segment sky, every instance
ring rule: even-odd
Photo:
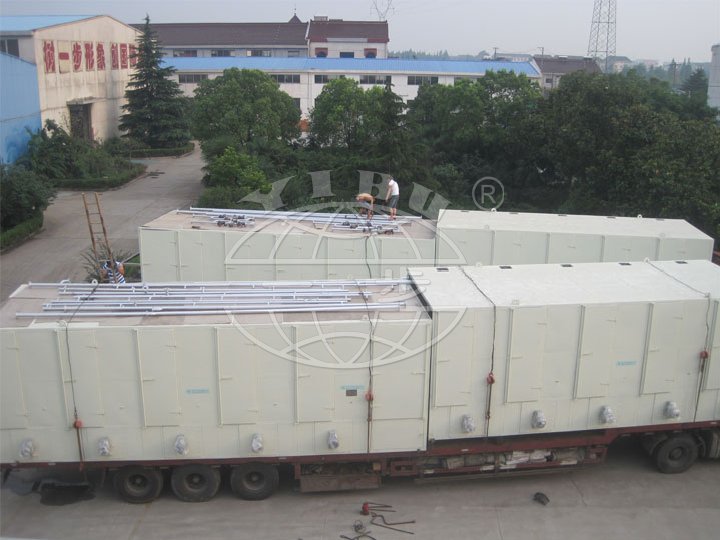
[[[396,51],[408,49],[430,52],[446,50],[452,54],[477,54],[480,50],[536,54],[586,55],[594,0],[394,0],[388,15],[390,34],[390,49]],[[148,14],[152,22],[277,22],[289,20],[295,10],[303,21],[321,15],[348,20],[377,20],[371,0],[73,0],[0,0],[0,15],[36,14],[108,14],[128,23],[139,23]],[[664,61],[689,58],[696,62],[710,62],[712,45],[720,42],[720,0],[617,0],[617,54],[636,59],[650,59]],[[377,4],[388,4],[381,0]]]

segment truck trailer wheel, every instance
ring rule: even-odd
[[[279,481],[279,475],[276,466],[259,463],[250,463],[237,466],[232,471],[230,479],[232,491],[239,497],[248,500],[261,500],[270,496],[277,488]]]
[[[158,469],[138,466],[127,466],[118,470],[114,478],[114,486],[119,496],[128,503],[139,504],[151,502],[158,497],[162,490],[163,484],[163,478],[161,473]]]
[[[216,494],[220,486],[221,477],[218,469],[205,465],[187,465],[173,469],[171,477],[171,485],[173,492],[178,499],[187,502],[203,502],[212,499]]]
[[[698,448],[696,442],[692,436],[688,434],[678,434],[671,437],[659,444],[655,452],[655,459],[657,467],[661,472],[669,474],[684,472],[690,468],[698,458]]]

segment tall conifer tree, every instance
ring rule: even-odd
[[[152,148],[174,148],[186,145],[190,137],[182,93],[178,84],[169,77],[176,71],[171,67],[162,65],[162,56],[156,34],[151,28],[149,16],[146,16],[143,30],[137,41],[136,62],[135,71],[132,75],[126,91],[127,104],[123,105],[124,114],[121,119],[120,129],[125,132],[125,136],[139,141]]]

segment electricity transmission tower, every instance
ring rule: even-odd
[[[609,69],[609,57],[615,56],[616,52],[616,16],[617,0],[595,0],[594,5],[588,49],[588,56],[596,59],[600,65],[604,67],[606,73]]]

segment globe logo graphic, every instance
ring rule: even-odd
[[[276,265],[301,266],[305,269],[327,265],[345,273],[337,278],[343,287],[360,294],[361,300],[355,300],[355,309],[346,315],[340,307],[330,316],[323,312],[312,311],[303,314],[300,322],[288,321],[284,313],[268,313],[274,331],[256,332],[252,325],[244,324],[231,313],[227,313],[235,329],[256,346],[275,357],[309,366],[336,369],[364,369],[386,365],[423,354],[446,335],[462,318],[465,309],[460,307],[452,313],[453,319],[437,336],[431,331],[432,323],[428,313],[417,298],[427,283],[421,277],[415,280],[414,288],[406,278],[408,267],[432,267],[435,262],[434,248],[429,251],[426,245],[433,244],[438,233],[434,221],[421,219],[398,212],[396,222],[400,226],[392,228],[388,219],[358,219],[359,203],[332,203],[308,205],[291,211],[292,220],[273,214],[241,233],[238,239],[227,252],[225,265],[233,265],[271,267]],[[329,257],[327,242],[361,251],[359,257]],[[378,247],[378,239],[388,238],[402,247],[402,253],[386,253]],[[385,302],[400,304],[392,318],[383,317],[384,310],[373,308]],[[466,260],[448,238],[446,244],[454,247],[455,259],[449,264],[464,265]],[[311,214],[320,212],[333,216],[332,220],[313,223]],[[379,269],[390,267],[398,271],[393,280],[385,280]],[[307,239],[299,250],[294,241],[299,235]],[[263,242],[256,241],[261,235],[269,236]],[[341,223],[342,231],[333,227]],[[425,246],[418,240],[426,240]],[[304,284],[313,282],[297,281]]]

